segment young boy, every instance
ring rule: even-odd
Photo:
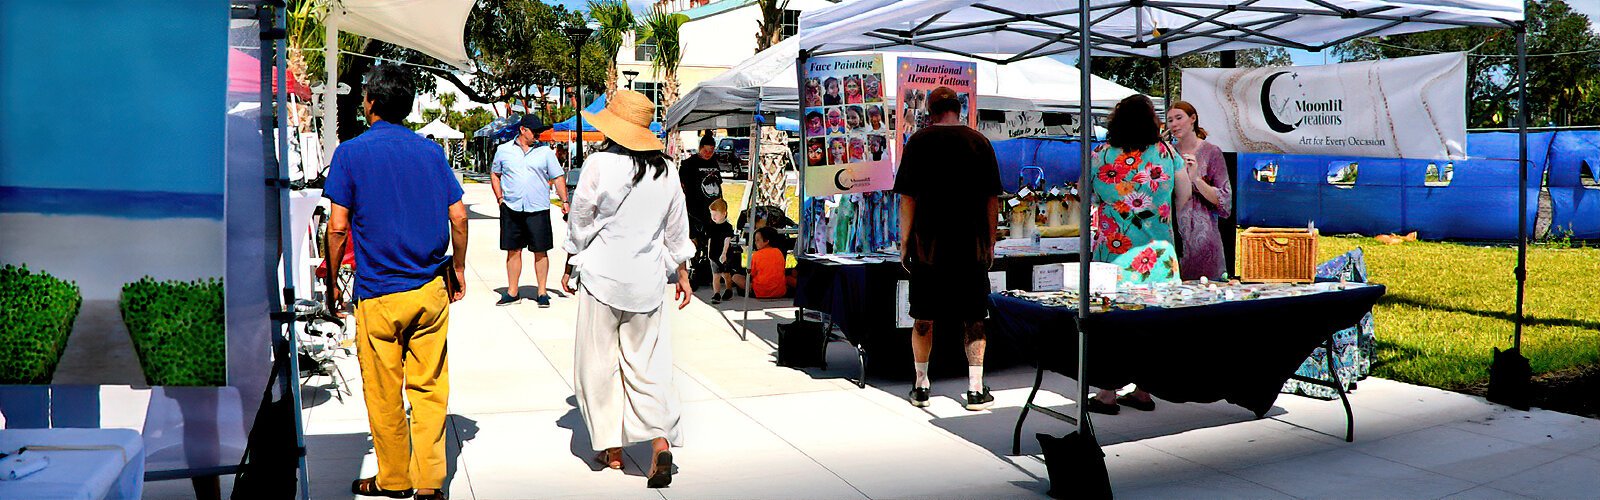
[[[727,202],[720,198],[713,201],[709,206],[711,223],[706,229],[708,256],[713,265],[712,286],[713,292],[711,303],[718,304],[732,297],[733,272],[738,263],[730,260],[730,251],[733,247],[733,229],[727,220]]]

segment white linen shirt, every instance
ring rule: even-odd
[[[584,173],[571,200],[568,234],[564,247],[581,283],[596,299],[613,308],[627,312],[648,313],[663,306],[666,284],[676,281],[676,269],[693,256],[695,249],[688,236],[688,224],[676,165],[669,163],[669,169],[657,178],[652,176],[652,168],[647,166],[645,174],[636,186],[632,184],[635,166],[632,158],[614,153],[601,152],[588,155],[583,165]]]

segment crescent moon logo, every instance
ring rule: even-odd
[[[853,181],[846,183],[845,176],[850,170],[846,168],[842,168],[837,170],[834,179],[835,186],[842,191],[847,191],[853,187]]]
[[[1274,80],[1283,75],[1288,74],[1288,72],[1277,72],[1266,78],[1262,85],[1259,99],[1265,121],[1270,129],[1279,133],[1287,133],[1291,132],[1297,128],[1297,126],[1282,122],[1274,113],[1270,96],[1270,90]]]

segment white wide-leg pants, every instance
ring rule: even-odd
[[[649,313],[634,313],[617,310],[601,302],[580,286],[575,352],[575,394],[595,450],[603,450],[665,437],[672,446],[681,446],[679,399],[672,380],[673,373],[671,339],[663,297],[663,306]]]

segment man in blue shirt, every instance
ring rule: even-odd
[[[397,124],[409,113],[415,93],[407,75],[393,66],[378,66],[369,72],[364,86],[363,109],[371,128],[335,149],[324,193],[331,203],[326,256],[341,256],[348,238],[355,247],[356,340],[378,475],[353,482],[353,494],[399,498],[443,499],[446,468],[444,433],[449,389],[446,347],[450,303],[462,299],[467,239],[467,218],[462,189],[438,145]],[[412,410],[408,420],[405,405],[408,400]],[[331,292],[333,273],[328,273]]]
[[[565,174],[555,152],[537,141],[538,134],[548,128],[534,115],[526,115],[519,121],[519,136],[497,148],[491,167],[491,186],[500,205],[501,249],[507,251],[508,284],[506,293],[496,305],[511,305],[519,300],[519,283],[522,266],[521,250],[525,248],[534,254],[537,291],[535,300],[541,308],[549,307],[550,301],[546,287],[549,265],[547,252],[554,246],[550,216],[550,189],[553,185],[562,203],[561,209],[564,215],[569,211]]]

